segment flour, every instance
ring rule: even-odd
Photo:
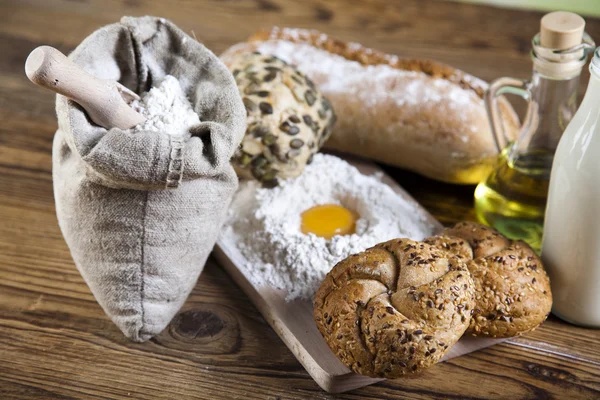
[[[248,263],[242,268],[256,287],[266,285],[287,291],[287,301],[299,298],[311,299],[327,272],[339,261],[352,254],[360,252],[378,243],[400,237],[406,237],[419,240],[433,233],[434,227],[415,203],[404,199],[376,177],[365,176],[345,161],[330,155],[316,154],[312,163],[306,167],[301,176],[281,182],[280,186],[272,189],[261,188],[255,181],[243,182],[232,204],[220,240],[237,247]],[[329,240],[310,234],[303,234],[300,230],[302,212],[318,204],[339,204],[359,214],[355,235],[336,236]]]
[[[481,107],[484,101],[472,90],[465,89],[446,79],[431,77],[422,72],[398,69],[386,64],[366,65],[326,51],[304,43],[298,43],[282,40],[273,40],[260,43],[256,50],[265,54],[273,54],[302,71],[316,83],[325,95],[331,96],[338,92],[346,93],[351,89],[361,102],[371,107],[384,105],[393,99],[398,107],[434,103],[444,106],[450,98],[449,107],[454,108],[460,107],[463,112]],[[462,78],[475,88],[485,88],[485,83],[476,78],[466,76]],[[392,63],[399,57],[395,56],[386,56]],[[356,49],[369,50],[357,44]],[[285,33],[294,32],[286,28]]]
[[[159,84],[142,95],[140,100],[135,100],[130,104],[133,109],[147,118],[145,122],[134,127],[132,131],[149,131],[164,132],[170,135],[190,135],[189,130],[192,126],[200,123],[200,119],[193,109],[181,87],[178,80],[171,75],[167,75]]]

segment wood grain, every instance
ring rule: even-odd
[[[536,331],[521,338],[440,364],[419,375],[383,382],[341,395],[326,394],[317,386],[238,287],[212,258],[185,306],[167,330],[145,345],[128,342],[102,311],[74,267],[55,220],[52,191],[50,149],[56,125],[53,96],[34,87],[23,74],[25,56],[39,44],[49,44],[67,53],[98,26],[117,21],[123,15],[160,15],[171,19],[218,53],[258,29],[275,25],[315,28],[346,40],[355,40],[387,52],[417,57],[427,57],[448,63],[488,80],[497,76],[510,75],[523,78],[530,74],[529,41],[538,28],[540,13],[423,0],[295,0],[170,0],[106,0],[0,0],[0,223],[0,399],[180,399],[315,399],[538,398],[600,398],[600,331],[574,327],[552,318]],[[385,169],[438,219],[445,223],[472,217],[472,188],[440,184],[401,170]],[[600,40],[600,20],[588,20],[588,33]]]

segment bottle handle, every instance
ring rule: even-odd
[[[529,82],[515,78],[506,77],[502,77],[491,82],[484,96],[486,110],[489,120],[492,133],[499,153],[509,144],[510,140],[506,135],[502,118],[498,104],[498,96],[508,93],[517,95],[523,98],[529,103],[531,103],[531,95]]]

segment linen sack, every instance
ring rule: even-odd
[[[92,123],[77,104],[60,95],[56,99],[58,126],[53,145],[53,179],[58,222],[78,269],[102,308],[127,337],[135,341],[145,341],[163,330],[180,308],[194,286],[214,245],[237,184],[237,178],[229,160],[244,135],[246,113],[232,75],[213,53],[166,20],[152,17],[125,17],[120,22],[97,30],[82,42],[69,57],[96,77],[115,80],[137,93],[146,91],[168,74],[176,77],[201,120],[200,124],[192,128],[191,139],[160,132],[142,131],[133,133],[115,128],[107,130]]]

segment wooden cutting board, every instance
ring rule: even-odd
[[[268,286],[254,286],[246,275],[243,266],[248,263],[235,245],[219,240],[214,251],[216,258],[257,307],[267,321],[320,387],[328,392],[337,393],[347,391],[375,383],[381,380],[356,374],[349,370],[331,351],[318,330],[314,321],[312,302],[307,300],[285,301],[286,293]],[[484,339],[465,336],[450,350],[442,360],[443,361],[493,345],[501,341],[500,339]],[[398,184],[374,164],[345,158],[365,175],[378,174],[379,178],[401,196],[421,208]],[[428,213],[425,213],[439,231],[443,226]]]

